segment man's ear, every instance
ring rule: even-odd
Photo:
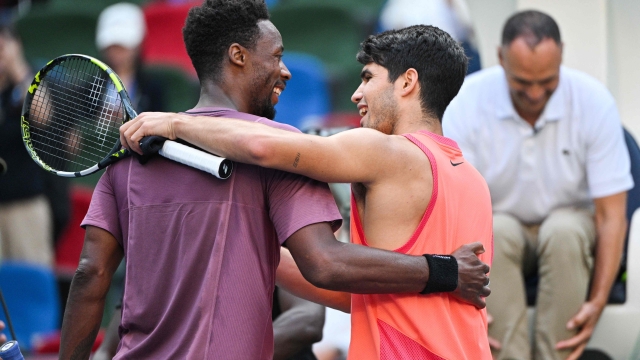
[[[414,68],[410,68],[404,72],[398,79],[401,86],[400,92],[401,96],[406,96],[414,92],[419,90],[418,76],[418,72]]]
[[[245,66],[247,59],[247,51],[244,47],[237,43],[230,44],[228,51],[228,56],[230,61],[235,64],[239,66]]]
[[[561,55],[561,59],[562,61],[564,47],[564,43],[561,42],[558,46],[560,47]]]
[[[499,63],[503,68],[504,66],[504,57],[503,50],[506,48],[503,46],[498,46],[497,49],[497,53],[499,61]]]

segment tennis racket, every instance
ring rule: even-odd
[[[132,154],[129,150],[122,148],[119,138],[119,126],[137,116],[122,82],[114,71],[102,62],[89,56],[73,54],[59,57],[51,61],[37,73],[27,92],[22,111],[21,128],[24,143],[33,160],[46,170],[62,177],[80,177],[94,173]],[[144,154],[141,158],[141,163],[156,152],[165,157],[212,174],[221,179],[227,179],[231,174],[234,165],[231,161],[161,137],[151,136],[142,139],[141,144]]]

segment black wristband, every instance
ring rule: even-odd
[[[419,294],[428,294],[440,292],[450,292],[456,290],[458,283],[458,266],[457,261],[453,256],[447,255],[435,255],[426,254],[422,255],[426,258],[429,268],[429,278],[425,287]]]

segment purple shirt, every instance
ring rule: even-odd
[[[309,224],[329,221],[335,230],[341,224],[341,218],[327,185],[305,177],[285,172],[237,163],[230,178],[223,181],[203,172],[157,156],[143,166],[133,158],[123,160],[109,167],[95,189],[89,210],[82,224],[96,226],[108,231],[123,245],[126,261],[126,273],[120,332],[121,338],[116,359],[271,359],[273,355],[273,335],[271,315],[272,298],[280,245],[296,231]],[[292,131],[298,131],[292,127],[251,115],[221,108],[201,108],[188,112],[192,114],[230,117],[257,122]]]

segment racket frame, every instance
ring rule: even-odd
[[[54,67],[64,62],[78,57],[83,58],[91,62],[106,72],[114,84],[123,104],[125,116],[123,123],[133,118],[137,115],[130,104],[130,99],[120,79],[114,71],[101,61],[92,57],[80,54],[68,54],[56,58],[50,61],[40,70],[36,74],[27,92],[23,106],[21,117],[21,131],[23,142],[31,158],[41,167],[45,170],[59,176],[66,177],[80,177],[92,174],[121,159],[131,155],[127,149],[121,148],[121,144],[119,140],[114,145],[108,155],[96,164],[84,170],[73,172],[63,171],[54,169],[43,161],[33,147],[30,131],[30,122],[24,117],[29,113],[33,98],[37,89],[40,85],[42,76],[48,72]]]
[[[27,92],[23,106],[21,118],[21,130],[23,141],[28,152],[34,161],[45,170],[62,177],[80,177],[92,174],[122,159],[132,155],[130,151],[122,147],[119,137],[107,156],[94,165],[86,169],[75,172],[62,171],[54,169],[43,161],[33,147],[31,138],[29,121],[24,117],[29,113],[31,104],[36,91],[41,82],[41,77],[55,66],[72,59],[83,58],[93,63],[107,74],[115,86],[123,106],[124,114],[123,124],[138,115],[131,105],[130,98],[122,82],[116,73],[108,66],[101,61],[92,57],[80,54],[66,54],[48,62],[41,70],[37,72]],[[231,175],[234,165],[232,161],[193,148],[188,146],[165,139],[164,144],[159,146],[155,151],[167,158],[209,173],[221,179],[226,179]],[[144,137],[143,142],[152,141],[151,137]],[[197,158],[199,162],[192,161]],[[145,154],[152,155],[153,153]]]

